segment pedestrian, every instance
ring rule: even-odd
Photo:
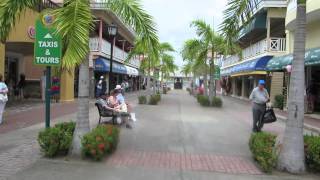
[[[20,81],[19,81],[17,86],[18,90],[18,93],[19,99],[23,99],[24,97],[24,90],[26,83],[25,76],[24,74],[20,74]]]
[[[96,86],[96,98],[98,98],[103,95],[105,94],[106,90],[106,81],[104,80],[104,76],[101,76],[99,81],[98,82]]]
[[[259,82],[258,87],[254,88],[252,92],[251,91],[250,99],[252,102],[253,123],[253,127],[252,131],[254,132],[258,132],[261,131],[262,126],[263,116],[266,109],[266,103],[270,101],[269,95],[266,89],[265,88],[265,81],[263,80],[259,80]]]
[[[316,85],[314,81],[312,81],[312,82],[308,88],[306,89],[307,95],[308,104],[307,111],[309,113],[313,113],[315,108],[315,106],[318,94],[318,90]]]
[[[8,100],[8,95],[7,97],[8,89],[8,88],[6,84],[4,83],[2,74],[0,74],[0,124],[2,124],[3,120],[3,114],[6,103]]]

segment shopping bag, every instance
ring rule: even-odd
[[[277,121],[277,120],[276,116],[272,107],[268,108],[266,108],[266,110],[263,116],[263,123],[272,123]]]

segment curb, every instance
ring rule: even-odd
[[[320,134],[320,128],[315,127],[304,123],[304,129],[308,130],[315,133]],[[286,122],[287,118],[287,117],[277,114],[276,115],[276,116],[278,119],[284,121],[282,122]]]

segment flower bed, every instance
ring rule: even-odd
[[[82,152],[85,157],[88,157],[93,159],[94,160],[98,161],[100,160],[108,154],[112,153],[116,148],[119,140],[119,130],[117,127],[110,125],[100,125],[84,136],[81,142],[82,144]]]
[[[58,155],[65,155],[68,153],[70,146],[72,142],[73,134],[75,127],[75,123],[73,122],[66,122],[64,123],[60,123],[51,128],[48,128],[42,131],[38,134],[38,142],[40,146],[41,150],[44,154],[45,156],[50,157],[54,157]]]
[[[276,152],[275,150],[276,136],[272,134],[264,132],[261,132],[257,133],[253,133],[250,138],[249,142],[249,146],[250,150],[252,153],[253,157],[260,166],[262,170],[269,173],[272,172],[274,166],[275,166],[277,158]]]

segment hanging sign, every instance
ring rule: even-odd
[[[36,65],[55,66],[59,66],[61,62],[62,47],[61,38],[56,33],[55,35],[55,30],[51,26],[54,21],[54,17],[49,13],[46,13],[36,20],[36,31],[34,49],[35,58],[34,59],[34,64]]]

